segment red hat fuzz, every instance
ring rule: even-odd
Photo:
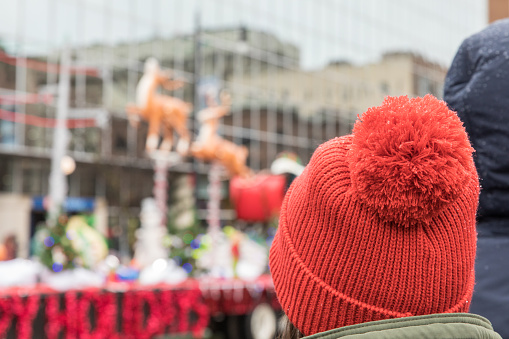
[[[474,261],[476,249],[475,215],[478,202],[479,184],[472,157],[473,151],[463,126],[456,114],[448,109],[445,103],[428,94],[425,98],[389,97],[378,107],[370,108],[355,124],[353,134],[331,140],[318,147],[305,170],[293,183],[286,195],[281,212],[279,227],[270,252],[270,266],[278,299],[291,322],[306,336],[344,326],[384,319],[426,314],[464,312],[468,311],[474,284]]]

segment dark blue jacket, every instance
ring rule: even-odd
[[[487,28],[465,40],[457,52],[446,78],[444,93],[444,99],[452,109],[456,111],[464,123],[472,144],[476,151],[474,158],[481,181],[481,188],[478,215],[478,224],[477,229],[479,233],[475,270],[476,276],[476,283],[470,311],[486,317],[491,321],[496,331],[504,338],[509,338],[509,265],[507,259],[509,255],[509,18],[494,23]]]
[[[481,190],[478,214],[479,232],[509,233],[509,18],[494,23],[482,31],[466,39],[460,47],[454,59],[445,81],[444,94],[444,99],[452,110],[456,111],[463,122],[468,133],[472,144],[476,151],[474,159],[481,181]]]

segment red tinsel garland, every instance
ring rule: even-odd
[[[157,334],[163,334],[168,332],[173,333],[177,331],[178,323],[176,327],[177,314],[176,303],[176,299],[175,292],[169,290],[165,290],[160,293],[159,297],[161,306],[161,310],[160,314],[162,323]]]
[[[13,315],[11,311],[11,307],[10,300],[7,298],[0,298],[0,338],[4,338],[9,327],[11,323]]]
[[[133,338],[147,339],[159,332],[163,324],[161,316],[161,308],[153,292],[149,291],[135,291],[129,292],[124,296],[124,309],[130,310],[123,312],[124,333],[130,333]],[[149,312],[145,322],[146,326],[143,326],[144,320],[144,302],[149,306]]]
[[[59,295],[48,295],[46,299],[46,306],[45,313],[47,321],[45,327],[45,332],[48,339],[58,339],[60,331],[65,327],[65,339],[73,339],[77,338],[78,329],[77,328],[77,314],[75,313],[67,312],[66,310],[73,310],[77,309],[77,297],[75,291],[71,291],[66,293],[64,298],[65,302],[65,310],[64,310],[60,311]]]
[[[50,293],[45,299],[45,314],[46,322],[44,330],[48,339],[58,339],[63,330],[65,339],[117,338],[125,338],[148,339],[157,334],[164,334],[167,328],[170,333],[181,333],[190,332],[196,336],[200,336],[208,324],[209,318],[208,310],[198,289],[189,290],[165,290],[161,291],[143,290],[128,291],[122,295],[122,324],[121,333],[117,333],[117,295],[111,292],[96,290],[84,291],[79,297],[76,291],[70,291],[64,294],[64,304],[62,310],[60,306],[60,295]],[[17,317],[17,337],[21,339],[32,338],[32,323],[40,306],[40,299],[38,294],[22,298],[17,295],[10,295],[6,297],[0,297],[0,338],[5,337],[12,323],[13,318]],[[90,308],[94,309],[96,316],[96,322],[93,329],[89,318]],[[196,321],[190,323],[191,313],[195,314]],[[145,320],[145,305],[149,306]]]
[[[81,297],[78,303],[77,313],[78,317],[78,328],[79,338],[87,339],[98,338],[113,338],[113,336],[116,332],[115,326],[116,322],[117,308],[115,297],[115,295],[111,293],[102,293],[95,291],[86,291]],[[96,314],[96,325],[94,330],[91,330],[91,327],[89,317],[89,308],[94,306]]]
[[[277,310],[278,303],[271,284],[263,281],[246,285],[239,281],[230,282],[220,281],[213,281],[202,284],[192,280],[174,289],[163,285],[161,290],[129,290],[125,292],[117,293],[105,290],[92,289],[83,291],[69,291],[63,294],[64,302],[61,308],[60,301],[63,295],[50,293],[46,295],[44,304],[45,334],[48,339],[58,339],[63,334],[64,339],[95,338],[133,338],[148,339],[158,334],[171,333],[191,333],[196,337],[202,337],[211,315],[220,312],[227,314],[247,314],[260,302],[269,302]],[[5,290],[0,296],[0,338],[6,337],[7,333],[11,328],[14,318],[17,319],[16,333],[18,338],[31,338],[33,322],[40,307],[39,293],[14,291],[9,294]],[[96,321],[92,322],[89,316],[92,307]],[[120,312],[121,324],[117,330],[118,312]],[[22,297],[25,292],[32,295]]]
[[[180,314],[178,332],[185,332],[189,331],[196,337],[201,337],[208,324],[209,318],[209,311],[207,306],[202,301],[201,303],[202,297],[201,291],[197,290],[184,294],[182,292],[178,292],[177,297],[177,302],[181,311]],[[192,312],[196,313],[197,319],[195,323],[191,325],[189,323],[189,314]]]
[[[4,337],[11,324],[12,318],[17,317],[18,320],[16,329],[17,333],[17,338],[22,339],[28,339],[32,337],[32,322],[39,308],[39,295],[33,295],[23,298],[18,295],[13,295],[8,298],[4,298],[0,299],[0,308],[1,312],[0,327],[0,337]]]

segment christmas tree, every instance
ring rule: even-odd
[[[78,255],[72,244],[70,236],[67,231],[67,227],[68,217],[64,214],[60,214],[54,223],[54,225],[49,225],[48,222],[37,232],[36,239],[37,242],[40,247],[39,256],[42,264],[43,264],[55,272],[59,272],[65,269],[73,269],[76,264],[75,260],[78,256]],[[41,239],[43,245],[41,247]]]

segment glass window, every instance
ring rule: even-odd
[[[0,155],[0,192],[13,192],[13,159],[4,155]]]

